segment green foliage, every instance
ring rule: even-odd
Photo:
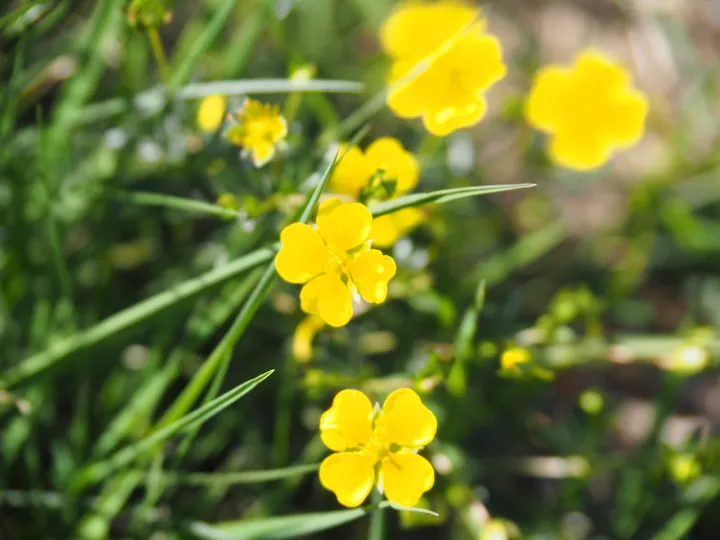
[[[0,5],[0,385],[0,539],[136,539],[407,538],[465,540],[508,538],[631,539],[715,538],[718,527],[717,359],[720,355],[720,203],[717,110],[720,81],[710,16],[690,2],[677,17],[618,1],[598,8],[564,2],[494,3],[486,11],[504,46],[512,79],[492,89],[489,115],[476,127],[442,138],[429,136],[418,121],[394,118],[385,105],[388,59],[379,52],[377,33],[392,4],[378,0],[243,1],[229,0],[26,0]],[[336,143],[368,141],[394,136],[419,160],[421,181],[414,191],[370,206],[374,218],[417,207],[424,217],[420,225],[386,251],[399,266],[383,305],[363,305],[347,328],[320,328],[309,338],[310,360],[298,362],[293,337],[305,315],[299,307],[298,286],[278,281],[274,264],[281,228],[293,222],[311,223],[339,159]],[[566,16],[573,28],[599,28],[613,48],[627,31],[638,63],[629,67],[652,98],[648,134],[642,144],[593,174],[568,173],[549,163],[541,138],[531,133],[523,118],[524,94],[548,49],[564,57],[586,43],[563,29]],[[413,510],[374,500],[360,508],[342,509],[316,478],[326,451],[317,433],[319,417],[342,388],[359,388],[380,402],[397,387],[414,387],[438,418],[438,436],[424,452],[436,469],[435,485]],[[267,165],[257,169],[223,138],[224,119],[213,133],[200,132],[196,120],[201,99],[220,94],[228,98],[225,112],[237,110],[246,96],[276,104],[288,121],[286,144]],[[396,178],[383,178],[362,194],[393,196]],[[548,20],[557,31],[548,36],[527,22]],[[505,355],[509,351],[527,352],[513,365]]]

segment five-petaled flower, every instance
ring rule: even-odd
[[[572,67],[552,65],[544,67],[536,74],[526,106],[526,115],[530,124],[551,136],[548,152],[554,161],[565,167],[581,171],[592,170],[606,163],[616,150],[630,147],[639,141],[643,135],[649,102],[644,94],[631,86],[631,80],[629,72],[600,52],[587,50],[579,54]]]
[[[342,157],[330,178],[330,187],[333,192],[359,199],[363,193],[370,199],[382,199],[386,197],[380,184],[386,182],[394,185],[394,190],[389,194],[391,198],[405,194],[417,186],[419,175],[419,167],[414,155],[405,150],[399,141],[390,137],[383,137],[370,144],[364,152],[356,146],[341,149]],[[374,219],[371,232],[373,245],[382,248],[390,247],[401,237],[407,234],[423,221],[424,213],[417,208],[411,207]]]
[[[398,116],[404,118],[422,117],[426,128],[431,134],[443,136],[456,130],[476,124],[485,116],[487,104],[484,93],[506,75],[506,67],[503,63],[501,45],[497,39],[486,32],[486,21],[478,16],[476,9],[469,5],[454,1],[444,1],[435,4],[411,3],[401,6],[385,23],[380,33],[381,44],[393,61],[388,77],[389,88],[387,102],[390,109]]]
[[[347,203],[332,197],[320,205],[316,219],[316,227],[306,224],[294,223],[284,228],[279,236],[282,246],[275,259],[277,272],[285,281],[304,285],[300,293],[301,309],[307,313],[319,315],[329,326],[340,327],[348,323],[353,313],[353,293],[357,292],[365,301],[378,304],[386,300],[389,280],[395,275],[396,265],[392,258],[369,246],[369,241],[373,218],[367,207],[360,203]]]
[[[369,399],[362,392],[355,390],[343,390],[336,395],[331,408],[324,413],[320,420],[320,431],[322,440],[329,449],[335,452],[326,458],[320,466],[319,477],[323,486],[333,492],[341,504],[348,507],[355,507],[364,502],[376,482],[391,502],[404,506],[415,506],[423,494],[433,487],[434,481],[434,471],[430,462],[416,453],[435,438],[438,421],[413,390],[405,388],[393,391],[387,398],[381,410],[373,407]]]
[[[284,143],[287,132],[287,124],[285,118],[281,115],[277,106],[250,99],[246,99],[243,105],[233,118],[237,123],[226,131],[225,137],[232,143],[241,147],[243,156],[250,155],[253,163],[256,167],[261,167],[270,161],[274,156],[278,147]]]

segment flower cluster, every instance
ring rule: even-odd
[[[506,75],[500,42],[486,31],[486,21],[478,17],[475,9],[465,4],[454,2],[441,2],[436,4],[412,3],[402,6],[390,17],[381,30],[381,44],[393,61],[388,77],[389,88],[387,102],[393,112],[404,119],[422,117],[426,130],[435,135],[446,135],[458,129],[474,125],[484,117],[488,105],[483,93]]]
[[[407,208],[374,220],[366,203],[400,196],[414,189],[420,176],[416,157],[392,137],[380,137],[363,150],[356,146],[345,147],[328,183],[332,192],[353,202],[330,198],[319,206],[314,224],[292,223],[280,233],[281,246],[275,258],[276,271],[286,282],[301,284],[300,307],[308,316],[299,324],[293,340],[293,356],[304,363],[311,358],[313,337],[325,326],[342,327],[352,319],[356,299],[376,304],[386,301],[389,283],[397,271],[394,259],[373,247],[389,247],[421,223],[425,215],[416,208]],[[486,92],[507,74],[500,41],[487,31],[487,22],[472,6],[453,0],[433,3],[408,3],[397,8],[382,27],[379,41],[392,61],[388,75],[387,105],[397,116],[409,119],[420,118],[428,132],[441,137],[478,123],[487,113]],[[376,485],[392,503],[413,507],[434,484],[433,465],[416,453],[432,441],[438,428],[436,418],[414,391],[406,388],[391,392],[381,409],[358,390],[342,390],[320,420],[321,439],[333,453],[322,462],[318,475],[323,486],[332,491],[343,506],[357,507]],[[571,67],[552,65],[541,68],[536,74],[524,109],[528,124],[549,136],[549,157],[561,166],[583,171],[594,169],[607,162],[616,151],[636,144],[643,135],[648,108],[647,96],[632,86],[629,71],[598,51],[588,50],[580,53]],[[287,136],[287,123],[276,106],[247,99],[241,109],[227,119],[234,123],[224,135],[259,167],[270,161]],[[527,372],[545,376],[527,348],[510,347],[501,354],[501,374],[517,376]],[[223,122],[227,101],[223,96],[211,96],[202,103],[197,116],[198,127],[205,132],[215,132]],[[685,349],[682,355],[689,363],[705,365],[701,349]]]
[[[362,392],[355,390],[343,390],[336,395],[330,409],[323,414],[320,420],[320,430],[322,441],[333,453],[322,462],[319,472],[320,481],[322,485],[333,492],[341,504],[348,507],[356,507],[365,500],[374,485],[378,485],[390,501],[403,506],[413,506],[417,504],[421,496],[434,485],[434,470],[429,461],[416,453],[434,439],[437,428],[437,420],[415,392],[407,388],[393,391],[384,402],[382,409],[374,408],[370,401]]]
[[[281,248],[275,259],[277,272],[287,282],[304,285],[300,293],[301,309],[310,314],[316,314],[330,326],[337,327],[347,325],[353,314],[353,294],[358,293],[366,302],[381,303],[386,300],[388,283],[396,273],[396,265],[392,258],[375,249],[370,249],[369,242],[373,219],[369,210],[361,203],[346,203],[333,198],[323,202],[319,207],[316,219],[316,227],[300,223],[294,223],[284,228],[280,234]]]

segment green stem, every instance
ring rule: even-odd
[[[382,495],[376,488],[372,493],[371,498],[373,505],[378,505],[370,514],[370,520],[368,532],[368,540],[383,540],[384,534],[384,514],[382,506],[379,506],[383,499]]]
[[[159,33],[156,28],[152,27],[147,29],[147,34],[151,45],[152,51],[158,66],[163,81],[166,85],[170,83],[170,69],[162,44]]]

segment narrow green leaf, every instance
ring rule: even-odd
[[[103,488],[102,492],[93,503],[92,508],[79,522],[77,526],[77,537],[86,540],[101,540],[107,538],[112,520],[126,505],[129,498],[137,487],[141,484],[145,473],[141,471],[129,471],[112,478]]]
[[[274,262],[271,261],[229,330],[218,344],[187,386],[158,423],[158,428],[168,424],[189,411],[214,375],[213,383],[204,401],[208,402],[214,398],[219,390],[230,362],[233,348],[242,335],[273,285],[276,277]],[[181,444],[178,452],[180,457],[185,455],[200,426],[191,430]]]
[[[4,378],[8,388],[27,383],[35,377],[53,367],[57,367],[60,362],[68,359],[73,354],[90,348],[121,332],[132,328],[171,307],[188,300],[272,259],[276,253],[273,249],[263,248],[239,258],[222,267],[212,270],[153,296],[102,321],[91,328],[56,343],[48,349],[29,357],[6,373]]]
[[[497,185],[470,187],[440,190],[424,193],[410,194],[373,205],[370,209],[374,217],[378,217],[406,208],[419,206],[427,204],[442,204],[456,200],[474,196],[485,195],[520,189],[530,188],[535,186],[535,184],[512,184],[510,185]]]
[[[236,218],[241,217],[240,213],[208,202],[163,194],[159,193],[139,192],[116,192],[112,194],[115,198],[140,205],[154,206],[158,206],[177,209],[193,213],[214,215],[223,218]]]
[[[243,79],[202,83],[193,83],[179,89],[176,97],[182,100],[199,99],[212,95],[241,96],[255,94],[281,94],[301,92],[316,93],[359,93],[365,89],[362,83],[346,80],[328,80],[318,79],[306,81],[286,79]],[[133,107],[143,110],[157,110],[165,104],[167,97],[163,87],[148,90],[136,95],[133,99],[115,98],[91,104],[73,110],[72,122],[76,125],[87,124],[121,114]]]
[[[236,387],[165,427],[156,431],[143,439],[124,448],[102,462],[90,464],[78,473],[72,484],[75,491],[80,490],[89,484],[101,480],[113,472],[132,463],[136,458],[151,450],[160,443],[179,433],[185,432],[202,424],[239,400],[272,374],[275,370],[270,370]]]
[[[182,88],[179,92],[179,99],[196,99],[218,94],[229,96],[233,95],[308,92],[343,93],[361,93],[364,89],[364,85],[360,82],[345,80],[324,80],[320,79],[308,80],[282,79],[255,79],[251,80],[219,81],[204,83],[192,83]]]
[[[439,517],[438,513],[431,510],[425,508],[415,507],[408,507],[400,505],[390,502],[389,506],[395,510],[399,511],[430,515],[435,517]]]
[[[455,357],[453,365],[447,378],[447,387],[449,392],[455,396],[461,396],[465,394],[467,384],[466,365],[467,361],[471,356],[474,349],[475,336],[477,331],[477,321],[484,303],[485,291],[485,280],[481,280],[476,290],[474,303],[466,309],[463,318],[456,334],[454,346],[455,352]]]
[[[192,71],[202,56],[212,45],[224,27],[228,22],[233,9],[237,4],[236,0],[226,0],[217,7],[213,16],[207,25],[206,25],[202,34],[195,42],[187,57],[183,59],[175,69],[170,81],[170,85],[171,89],[178,88],[187,82],[192,75]]]
[[[294,538],[315,533],[334,528],[354,520],[361,518],[377,508],[387,508],[391,505],[386,501],[377,506],[371,506],[353,509],[292,515],[259,519],[252,519],[220,523],[212,525],[197,522],[190,525],[190,533],[197,538],[205,540],[273,540]]]
[[[163,475],[163,479],[168,483],[175,484],[209,486],[220,486],[261,483],[305,475],[309,473],[317,472],[320,464],[310,464],[308,465],[300,465],[277,469],[251,471],[216,473],[193,473],[183,474],[167,473]]]
[[[708,476],[700,478],[690,485],[687,491],[696,490],[702,488],[700,493],[695,496],[691,506],[682,509],[672,516],[665,526],[657,534],[653,536],[651,540],[680,540],[688,538],[688,534],[697,521],[701,516],[705,507],[720,495],[720,479]]]

